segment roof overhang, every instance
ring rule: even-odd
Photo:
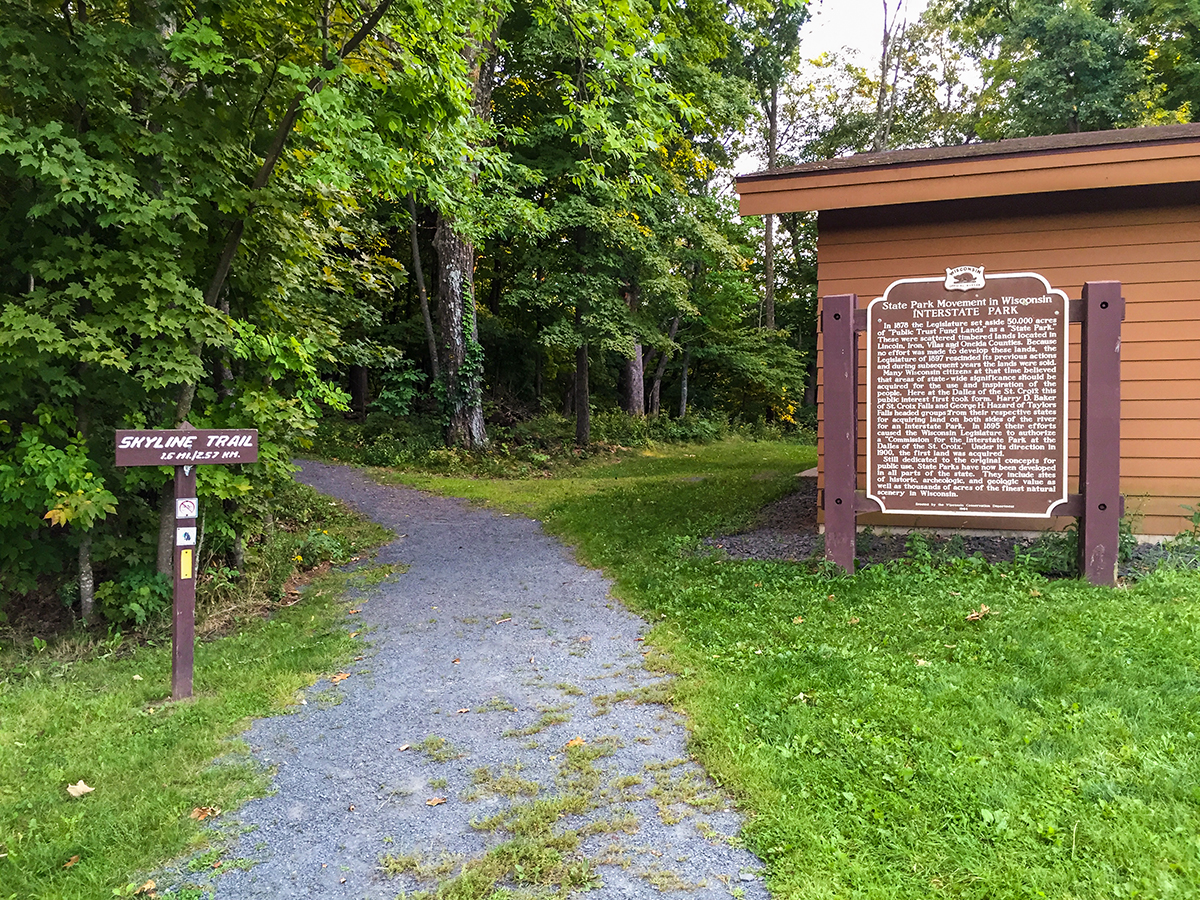
[[[989,143],[864,154],[740,176],[735,179],[741,216],[803,211],[873,207],[926,202],[1200,181],[1200,123],[1007,140]]]

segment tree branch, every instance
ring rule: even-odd
[[[276,129],[266,155],[251,186],[252,191],[261,190],[268,182],[301,113],[301,103],[305,94],[317,94],[325,86],[325,78],[315,77],[308,84],[305,91],[296,92]],[[254,208],[253,201],[244,215],[230,226],[225,244],[204,298],[208,306],[215,306],[230,270],[245,230],[246,217]],[[381,0],[357,31],[343,46],[338,55],[338,61],[343,60],[357,49],[384,16],[395,0]],[[331,69],[336,65],[333,61],[326,61],[325,67]]]

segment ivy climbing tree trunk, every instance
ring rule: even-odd
[[[478,342],[474,280],[475,247],[468,237],[456,228],[453,218],[439,211],[434,243],[438,254],[438,305],[442,342],[442,361],[448,407],[447,444],[473,449],[487,446],[488,442],[482,411],[482,348]],[[468,44],[462,51],[470,69],[473,114],[482,121],[490,121],[496,57],[495,32],[500,25],[497,20],[490,36],[478,46]]]
[[[473,276],[474,246],[456,231],[451,220],[440,215],[434,241],[438,256],[438,298],[447,411],[446,441],[448,445],[475,449],[487,446],[488,441],[482,410],[482,348],[478,341]]]

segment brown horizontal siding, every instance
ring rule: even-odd
[[[1134,345],[1146,343],[1155,344],[1162,340],[1163,322],[1171,322],[1170,332],[1172,340],[1183,341],[1192,341],[1200,345],[1200,303],[1196,303],[1197,317],[1192,320],[1183,320],[1167,318],[1160,318],[1156,320],[1133,320],[1128,317],[1122,325],[1122,345],[1124,358],[1126,349]],[[1145,315],[1144,306],[1159,306],[1163,304],[1145,304],[1139,303],[1135,309],[1137,313]]]
[[[1001,238],[995,234],[987,239],[994,244],[986,250],[989,272],[1026,271],[1030,253],[1037,253],[1041,273],[1077,271],[1086,273],[1071,282],[1095,279],[1090,273],[1094,267],[1112,263],[1114,249],[1123,248],[1136,254],[1137,264],[1153,266],[1152,271],[1165,271],[1168,267],[1200,260],[1200,241],[1180,241],[1180,227],[1175,225],[1175,240],[1171,242],[1156,241],[1148,245],[1128,243],[1131,236],[1140,233],[1137,229],[1113,230],[1109,237],[1123,242],[1099,246],[1072,246],[1060,249],[1038,246],[1037,235],[1020,235],[1016,243],[999,246]],[[956,238],[946,242],[955,246],[944,246],[942,241],[905,242],[908,246],[888,251],[893,255],[865,256],[855,259],[848,248],[839,248],[851,254],[847,259],[829,261],[830,266],[847,263],[866,276],[877,275],[888,279],[898,264],[909,270],[935,274],[947,267],[972,261],[979,253],[980,238]],[[819,263],[827,262],[819,253]],[[1145,280],[1159,281],[1163,278],[1150,278]]]
[[[1126,423],[1133,425],[1139,420],[1144,419],[1185,422],[1196,424],[1200,423],[1200,399],[1145,399],[1137,400],[1131,399],[1126,391],[1122,401],[1122,421],[1124,429]]]
[[[949,214],[941,221],[916,215],[913,209],[846,211],[820,214],[818,262],[820,296],[856,292],[863,308],[897,279],[934,276],[955,264],[983,265],[988,272],[1035,271],[1072,297],[1079,297],[1085,280],[1121,280],[1127,304],[1122,336],[1122,485],[1130,510],[1140,515],[1139,531],[1151,534],[1175,533],[1187,525],[1181,505],[1200,503],[1200,204],[1105,210],[1090,200],[1060,214],[993,214],[988,201],[936,206]],[[1076,490],[1078,441],[1079,325],[1072,326],[1070,340],[1069,487]],[[865,334],[860,339],[860,481],[865,485]],[[863,522],[941,527],[952,517],[923,517],[869,516]],[[974,520],[969,527],[1045,528],[1046,520],[998,520],[989,525]],[[823,354],[818,340],[818,404],[824,403]],[[819,428],[819,464],[823,479],[823,428]],[[1194,201],[1195,190],[1182,192]]]
[[[903,261],[925,256],[929,253],[931,240],[935,240],[939,255],[969,255],[979,252],[980,246],[995,237],[1005,237],[1005,250],[1012,252],[1068,252],[1091,251],[1098,247],[1129,246],[1131,224],[1070,230],[1051,218],[1042,220],[1021,219],[1021,231],[1017,234],[976,227],[976,222],[967,223],[952,236],[939,238],[935,235],[914,238],[911,229],[887,229],[909,236],[893,238],[881,237],[883,243],[867,245],[860,257],[855,255],[858,245],[841,243],[819,248],[821,262],[836,263],[859,259]],[[1182,255],[1192,253],[1187,248],[1195,243],[1181,233],[1179,226],[1188,222],[1168,222],[1159,219],[1136,229],[1137,243],[1147,242],[1156,247],[1179,247]]]

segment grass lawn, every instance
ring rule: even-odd
[[[699,549],[699,537],[748,521],[756,509],[794,486],[794,473],[813,464],[813,447],[728,440],[710,445],[625,454],[621,461],[585,466],[552,479],[478,480],[379,472],[381,476],[533,515],[616,579],[618,594],[657,625],[651,639],[672,653],[679,675],[677,698],[693,717],[695,751],[717,778],[738,794],[749,817],[747,843],[769,866],[769,886],[778,898],[1200,897],[1200,572],[1165,571],[1120,589],[1102,589],[966,559],[941,563],[927,555],[846,577],[828,577],[799,564],[725,561]],[[973,621],[966,616],[983,605],[990,611]]]
[[[233,737],[254,717],[277,713],[296,701],[299,691],[359,652],[346,627],[343,597],[348,582],[364,579],[335,573],[318,579],[305,591],[302,601],[262,619],[260,610],[238,624],[236,634],[196,646],[194,701],[169,704],[170,638],[160,632],[154,643],[133,644],[117,636],[107,643],[69,637],[48,647],[6,646],[0,649],[0,900],[88,900],[133,892],[129,880],[178,855],[199,850],[213,838],[190,814],[199,807],[228,809],[268,788],[267,776]],[[381,544],[388,532],[330,504],[308,489],[297,489],[301,508],[277,509],[280,518],[297,513],[299,522],[321,520],[332,538],[353,549]],[[273,546],[273,553],[291,559],[292,542],[280,539]],[[94,791],[74,799],[66,789],[81,780]]]

